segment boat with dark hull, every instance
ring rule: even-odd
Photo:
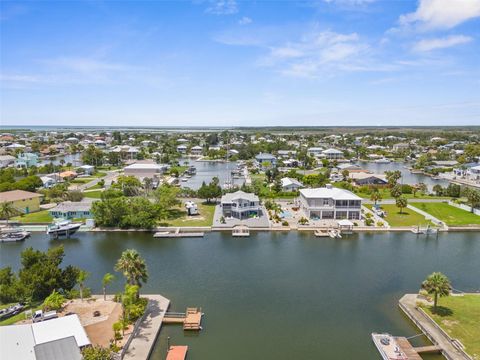
[[[53,238],[66,237],[68,238],[79,230],[82,224],[83,223],[73,223],[69,220],[65,220],[60,222],[54,223],[48,226],[47,230],[47,234],[51,236]]]

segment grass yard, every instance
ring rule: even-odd
[[[184,209],[183,205],[170,211],[169,219],[160,223],[159,226],[177,226],[181,227],[194,226],[211,226],[213,222],[213,218],[215,209],[215,204],[209,204],[197,202],[198,209],[199,211],[199,215],[191,216],[187,216],[186,210]]]
[[[101,197],[102,191],[100,190],[94,190],[96,191],[83,192],[84,197],[91,198],[100,199]]]
[[[87,189],[87,190],[91,190],[102,189],[103,187],[98,184],[95,185],[88,188]]]
[[[26,214],[12,218],[12,219],[21,223],[51,223],[53,219],[53,217],[49,214],[48,210],[41,210],[43,211],[33,212],[35,213]]]
[[[423,195],[418,192],[417,191],[416,197],[412,194],[403,194],[404,197],[410,200],[421,199],[444,199],[448,200],[451,198],[446,197],[442,197],[426,195]],[[379,193],[381,194],[383,200],[384,199],[393,199],[393,198],[390,193],[390,189],[384,188],[386,189],[379,189]],[[357,195],[367,200],[370,200],[371,194],[359,191],[354,191],[356,195]]]
[[[414,211],[407,208],[403,209],[402,214],[400,214],[399,209],[393,204],[384,204],[380,206],[386,213],[385,220],[392,226],[422,226],[431,225],[430,221],[426,220],[422,215]],[[370,209],[372,209],[373,205],[369,204],[364,205]]]
[[[480,328],[479,324],[480,320],[480,295],[466,295],[462,296],[451,296],[439,299],[439,303],[437,313],[432,313],[432,308],[428,306],[422,306],[425,311],[452,337],[460,340],[465,347],[465,351],[475,359],[480,359]]]
[[[75,184],[85,184],[95,179],[96,178],[90,177],[87,177],[83,178],[77,178],[73,180],[70,181],[70,183]]]
[[[450,205],[446,203],[410,203],[414,206],[430,214],[435,217],[444,222],[449,226],[461,226],[476,225],[480,225],[480,216],[474,214],[467,211]]]
[[[106,172],[98,171],[96,172],[92,175],[92,176],[96,178],[101,178],[106,176],[107,174]]]

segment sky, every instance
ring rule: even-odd
[[[480,125],[480,0],[347,0],[281,1],[196,0],[190,1],[35,1],[17,2],[2,0],[0,7],[0,125],[110,126],[295,126]]]

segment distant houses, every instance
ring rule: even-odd
[[[15,163],[16,158],[14,156],[8,155],[0,155],[0,168],[6,167],[10,165]]]
[[[344,155],[342,151],[332,148],[322,151],[322,153],[323,157],[329,160],[336,160],[343,159]]]
[[[256,154],[255,159],[256,163],[259,168],[263,170],[270,168],[275,167],[277,163],[277,160],[275,156],[271,154],[265,153],[261,153],[257,155]]]
[[[140,162],[129,165],[124,168],[124,174],[128,176],[129,175],[134,176],[140,179],[147,178],[151,178],[158,177],[167,171],[168,166],[164,164],[159,164],[152,162]]]
[[[286,177],[285,177],[281,179],[282,192],[292,192],[297,191],[304,186],[303,185],[300,181],[297,180],[297,179]]]

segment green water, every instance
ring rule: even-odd
[[[189,344],[189,359],[380,359],[370,339],[370,332],[389,332],[396,335],[411,336],[419,332],[403,315],[397,306],[398,299],[406,292],[416,292],[422,280],[432,271],[441,271],[449,276],[455,288],[467,291],[480,289],[480,235],[473,233],[450,233],[428,238],[409,234],[362,234],[339,240],[316,238],[312,235],[293,232],[283,234],[259,233],[245,239],[233,238],[228,234],[210,233],[205,238],[187,239],[154,239],[150,234],[132,233],[78,233],[75,239],[51,240],[42,234],[35,235],[21,244],[0,244],[0,261],[2,266],[9,265],[19,268],[19,252],[28,245],[42,250],[62,242],[66,250],[65,262],[81,266],[93,274],[87,282],[94,292],[100,293],[103,273],[112,272],[114,263],[124,249],[136,248],[147,261],[151,279],[141,290],[146,293],[160,293],[172,301],[171,310],[184,311],[186,306],[201,306],[205,314],[203,331],[197,334],[184,332],[180,326],[168,325],[163,328],[151,359],[165,359],[166,337],[171,336],[171,344]],[[121,274],[111,288],[111,292],[122,289]],[[422,344],[425,340],[417,337],[415,344]],[[440,356],[431,356],[427,359],[440,359]]]

